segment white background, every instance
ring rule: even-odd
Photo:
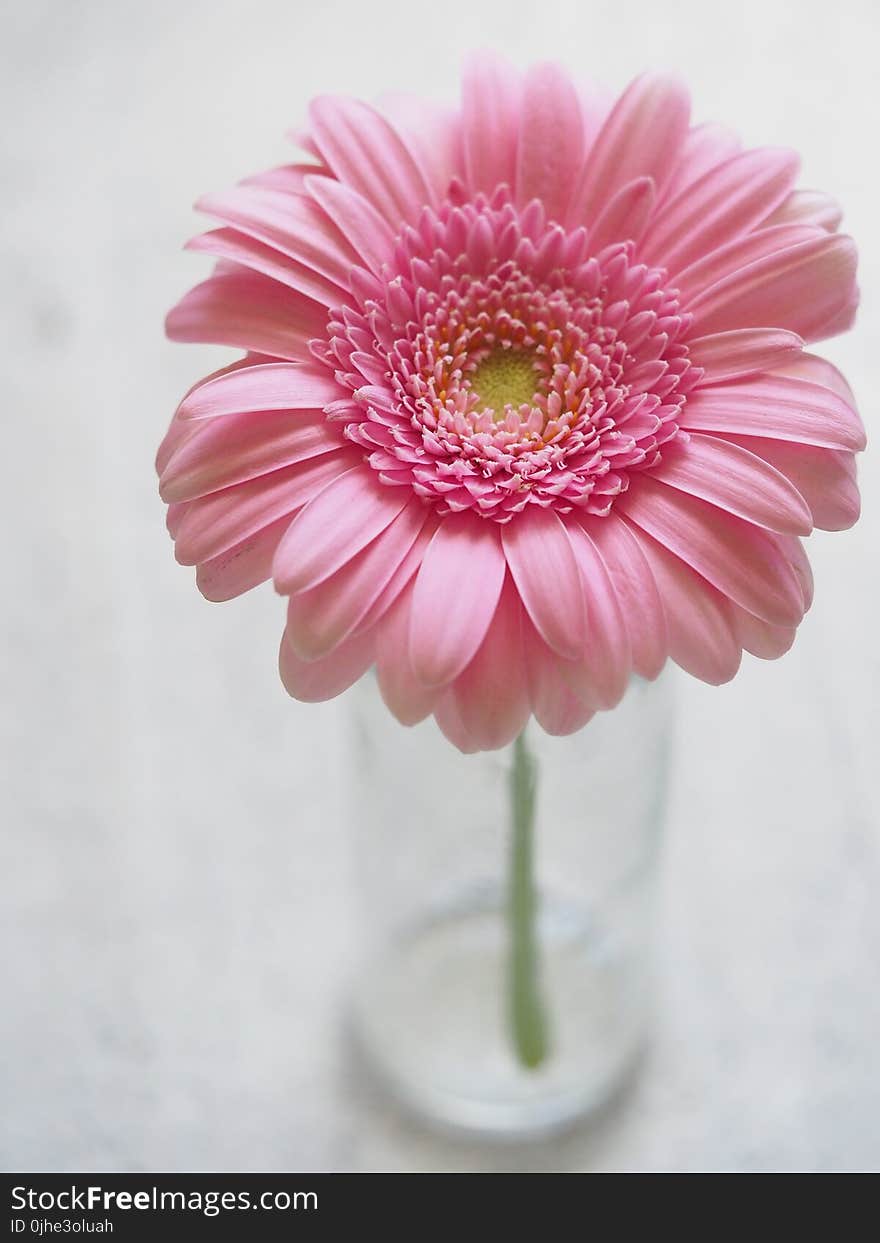
[[[731,122],[749,143],[792,144],[804,153],[803,182],[838,195],[862,252],[863,310],[855,333],[825,348],[850,376],[871,433],[877,426],[880,261],[876,3],[750,0],[732,5],[651,1],[403,4],[282,1],[25,3],[7,7],[2,42],[2,487],[3,957],[0,1163],[6,1170],[867,1169],[880,1166],[880,1037],[877,744],[880,493],[876,455],[863,462],[864,517],[855,531],[811,540],[818,595],[792,654],[771,666],[748,658],[736,682],[718,691],[683,679],[662,908],[663,1003],[656,1044],[638,1086],[600,1127],[542,1147],[504,1152],[431,1139],[398,1120],[356,1075],[335,1032],[339,992],[350,950],[346,825],[341,810],[345,702],[312,709],[287,700],[274,669],[283,608],[268,588],[224,607],[206,605],[172,557],[151,467],[154,450],[182,390],[229,354],[164,342],[163,312],[208,266],[179,247],[198,227],[188,208],[196,195],[287,157],[283,135],[315,92],[340,90],[372,97],[391,87],[454,96],[462,52],[475,45],[497,46],[521,65],[548,56],[617,87],[645,66],[674,67],[692,82],[697,117]]]

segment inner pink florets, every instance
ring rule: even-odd
[[[331,315],[327,340],[313,343],[314,352],[331,366],[352,396],[329,409],[386,484],[408,486],[446,513],[468,509],[503,522],[530,503],[604,515],[629,482],[629,472],[657,464],[662,446],[678,433],[677,419],[686,394],[700,378],[681,340],[690,319],[679,310],[677,291],[664,288],[665,272],[634,262],[632,244],[622,242],[594,253],[586,229],[565,230],[546,219],[540,202],[517,211],[503,187],[492,197],[423,212],[417,230],[406,226],[395,244],[394,263],[385,265],[382,280],[362,272],[354,281],[351,301]]]

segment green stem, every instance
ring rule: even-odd
[[[510,797],[512,828],[508,904],[509,932],[509,1017],[512,1041],[519,1063],[530,1069],[538,1067],[545,1059],[548,1049],[547,1028],[539,980],[540,970],[536,923],[537,903],[534,875],[534,843],[533,838],[537,777],[537,766],[528,748],[524,732],[515,740],[510,783]]]

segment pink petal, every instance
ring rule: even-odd
[[[369,201],[349,186],[328,178],[307,179],[308,191],[338,227],[368,267],[375,272],[381,271],[382,265],[393,260],[394,246],[394,235],[386,222]]]
[[[783,375],[767,374],[745,381],[701,388],[690,396],[678,421],[682,428],[724,434],[754,435],[776,440],[785,440],[857,452],[865,447],[864,429],[857,414],[848,403],[825,386]]]
[[[792,647],[796,634],[796,627],[775,627],[735,605],[732,605],[733,627],[737,640],[744,649],[760,659],[776,659],[783,655]]]
[[[441,202],[449,197],[450,184],[453,178],[462,176],[464,171],[461,135],[461,124],[458,111],[419,96],[403,93],[392,93],[381,96],[380,108],[400,133],[433,193],[433,201]]]
[[[633,667],[637,673],[650,680],[658,676],[667,658],[668,640],[665,614],[653,574],[639,542],[628,525],[613,512],[605,517],[588,523],[587,528],[605,566],[629,636]]]
[[[855,470],[855,460],[852,454],[814,446],[748,436],[733,436],[726,434],[727,439],[763,459],[789,479],[803,497],[811,512],[813,523],[817,528],[832,531],[847,529],[855,523],[860,513],[860,499]]]
[[[438,726],[447,739],[460,751],[464,754],[472,754],[478,752],[480,748],[476,741],[471,738],[464,725],[457,700],[451,688],[447,688],[435,704],[434,714]]]
[[[329,175],[329,170],[325,166],[314,163],[301,162],[276,166],[248,176],[241,180],[240,184],[244,186],[259,186],[264,188],[301,194],[305,192],[305,177],[313,175]]]
[[[346,289],[351,268],[359,258],[329,218],[308,195],[286,193],[259,187],[237,186],[220,193],[201,196],[196,205],[197,209],[316,271]]]
[[[816,240],[818,233],[813,227],[785,225],[763,228],[735,238],[702,256],[689,266],[675,274],[674,282],[680,293],[684,303],[688,305],[723,280],[747,269],[757,262],[807,242]]]
[[[564,658],[573,660],[581,657],[586,639],[586,612],[580,571],[565,528],[554,510],[529,506],[524,513],[502,527],[502,542],[506,559],[526,610],[545,641]]]
[[[291,515],[329,482],[351,467],[358,456],[347,449],[302,462],[189,502],[177,532],[175,554],[180,564],[191,565],[215,558],[286,515]]]
[[[798,582],[805,614],[810,608],[813,600],[814,584],[812,570],[801,539],[793,536],[769,532],[765,532],[766,536],[777,550],[779,556],[789,564]]]
[[[682,561],[638,528],[632,527],[632,531],[647,559],[661,595],[667,621],[670,655],[679,666],[694,676],[712,685],[721,685],[734,677],[741,662],[741,646],[735,634],[731,602]]]
[[[663,204],[673,201],[686,187],[694,185],[710,170],[727,161],[742,148],[738,135],[725,127],[712,123],[707,123],[689,129],[682,142],[676,166],[671,170],[660,199]]]
[[[293,126],[287,130],[285,136],[302,152],[320,162],[322,159],[320,151],[309,129],[305,126]],[[319,171],[329,172],[325,165]]]
[[[357,630],[370,627],[378,623],[414,577],[420,566],[427,548],[440,521],[430,508],[427,507],[425,520],[415,540],[388,581],[376,597],[370,608],[358,624]]]
[[[231,265],[261,274],[327,307],[337,306],[344,298],[345,289],[323,276],[307,265],[290,258],[274,248],[258,241],[235,229],[219,228],[197,236],[186,244],[186,250],[212,255]]]
[[[619,601],[602,558],[583,526],[571,521],[567,527],[571,545],[583,577],[587,614],[587,640],[580,661],[600,708],[612,708],[620,701],[628,685],[632,664],[632,656],[627,629]]]
[[[799,581],[803,595],[805,613],[809,611],[812,606],[814,595],[814,579],[812,569],[802,541],[794,537],[777,535],[773,537],[779,542],[780,551],[788,558]]]
[[[412,547],[428,516],[427,507],[417,498],[413,498],[382,533],[336,572],[315,587],[291,597],[288,606],[287,634],[298,655],[307,660],[317,659],[339,645],[357,629]]]
[[[243,270],[239,272],[213,276],[187,293],[166,317],[166,333],[172,340],[226,345],[284,358],[304,361],[310,358],[307,341],[324,333],[328,314],[319,304],[296,293],[268,278]]]
[[[796,334],[779,329],[752,328],[734,330],[697,338],[688,343],[688,354],[690,362],[706,372],[702,384],[707,385],[757,374],[796,358],[803,347],[803,340]]]
[[[332,699],[347,689],[362,676],[374,662],[375,636],[369,631],[351,639],[320,660],[304,661],[297,656],[285,631],[279,654],[279,672],[285,688],[292,697],[307,703],[320,702]]]
[[[572,690],[568,680],[562,671],[560,658],[546,644],[528,620],[524,618],[524,644],[531,702],[535,718],[547,733],[556,736],[565,736],[582,728],[595,715],[595,707],[579,698]]]
[[[441,685],[452,681],[473,657],[481,643],[494,614],[504,579],[505,563],[496,524],[465,514],[443,519],[426,551],[415,582],[410,629],[409,656],[415,676],[426,685]]]
[[[699,497],[732,514],[774,531],[805,536],[812,530],[811,513],[802,495],[787,478],[761,458],[725,440],[694,432],[686,441],[679,441],[665,447],[661,462],[651,473],[653,478],[693,496]]]
[[[622,187],[605,207],[590,232],[591,250],[595,255],[611,243],[630,240],[638,242],[650,217],[655,201],[654,182],[649,178],[643,177],[635,180]]]
[[[585,157],[580,102],[565,69],[551,63],[536,64],[529,70],[524,83],[516,178],[516,199],[522,206],[534,199],[541,199],[550,221],[564,221],[573,185]]]
[[[615,94],[595,80],[579,80],[577,84],[580,102],[585,151],[588,156],[616,100]]]
[[[292,519],[292,515],[286,513],[283,517],[220,554],[198,565],[196,577],[197,586],[205,598],[213,602],[227,601],[240,595],[267,580],[271,577],[271,567],[274,554],[281,537]]]
[[[857,403],[849,383],[836,366],[826,359],[804,351],[796,357],[774,368],[774,375],[784,376],[818,385],[836,395],[857,416]],[[859,427],[863,438],[865,433],[859,420]]]
[[[788,560],[782,555],[772,535],[697,498],[675,490],[644,473],[617,502],[627,517],[700,574],[728,597],[749,611],[776,625],[787,626],[799,624],[803,614],[803,595],[796,574]]]
[[[568,222],[573,225],[592,223],[618,190],[637,178],[650,176],[658,188],[662,187],[675,163],[687,130],[689,113],[689,100],[685,88],[668,76],[647,74],[636,79],[623,94],[605,122],[593,146],[570,205]]]
[[[199,423],[182,419],[175,413],[157,452],[155,463],[157,473],[161,475],[173,455],[185,441],[196,433]],[[188,390],[185,398],[210,381],[254,365],[250,358],[246,357],[203,377]]]
[[[798,172],[799,160],[795,153],[777,149],[758,149],[743,152],[707,172],[697,183],[687,187],[673,200],[668,201],[656,216],[640,248],[640,258],[649,263],[664,267],[673,275],[710,251],[751,230],[785,198]]]
[[[176,539],[181,525],[186,514],[193,504],[190,501],[185,503],[173,503],[168,505],[166,513],[166,525],[168,532],[172,539]]]
[[[376,209],[396,233],[403,222],[414,223],[423,207],[433,201],[432,191],[408,147],[392,124],[376,110],[361,101],[338,96],[324,96],[311,101],[309,112],[313,137],[325,161],[341,182],[354,190]]]
[[[465,174],[471,190],[492,193],[499,184],[505,183],[512,188],[515,184],[521,89],[518,76],[511,67],[491,54],[484,52],[471,57],[465,67],[462,91],[462,133]]]
[[[183,442],[196,434],[199,424],[192,420],[181,419],[179,414],[175,412],[155,458],[155,470],[160,476]],[[209,375],[203,375],[184,395],[184,400],[197,389],[211,380],[220,379],[221,375],[229,375],[233,372],[239,372],[247,367],[254,367],[251,357],[237,359],[226,367],[222,367]]]
[[[206,419],[237,414],[267,411],[316,410],[345,395],[330,371],[318,363],[286,363],[281,362],[249,366],[205,381],[191,390],[180,404],[177,413],[181,419]]]
[[[373,472],[360,461],[357,466],[336,477],[303,508],[286,533],[277,551],[273,569],[276,588],[282,595],[305,591],[325,581],[385,530],[411,499],[412,493],[408,488],[384,486]]]
[[[696,298],[690,308],[694,315],[693,333],[699,335],[740,327],[779,326],[796,332],[807,341],[820,339],[844,312],[854,312],[857,298],[855,282],[857,255],[852,239],[839,235],[826,235],[756,261],[741,271],[724,278]]]
[[[453,682],[453,693],[461,721],[470,741],[481,750],[496,750],[511,743],[524,728],[530,714],[530,703],[522,637],[522,609],[516,589],[508,575],[486,635],[474,658]]]
[[[172,457],[177,451],[197,430],[198,424],[191,421],[182,420],[175,415],[172,419],[156,454],[155,465],[157,473],[161,476]]]
[[[395,717],[405,726],[414,725],[429,715],[442,692],[442,688],[426,686],[415,677],[409,658],[409,641],[414,584],[412,580],[402,591],[377,626],[377,672],[380,690],[384,702]]]
[[[193,422],[194,432],[170,458],[160,478],[160,494],[166,502],[192,499],[346,446],[339,427],[329,422],[321,411],[271,411],[258,416],[249,412]]]
[[[811,225],[834,233],[841,223],[843,213],[838,203],[831,197],[821,192],[810,190],[794,190],[785,200],[768,218],[765,223],[769,225],[784,224],[794,224]]]

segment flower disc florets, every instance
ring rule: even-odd
[[[352,401],[337,403],[332,416],[344,422],[346,437],[369,452],[369,462],[385,483],[406,486],[434,502],[440,514],[468,509],[504,523],[530,503],[606,515],[616,497],[628,487],[630,472],[658,464],[661,446],[678,434],[677,414],[700,372],[691,366],[681,338],[689,324],[662,270],[634,262],[632,245],[620,242],[591,255],[586,229],[565,230],[547,219],[539,201],[518,213],[503,187],[489,201],[482,194],[472,202],[423,212],[418,228],[405,228],[396,248],[397,271],[386,270],[387,281],[360,282],[356,298],[335,313],[328,327],[329,341],[312,344],[317,355],[337,368],[337,379],[352,391]]]

